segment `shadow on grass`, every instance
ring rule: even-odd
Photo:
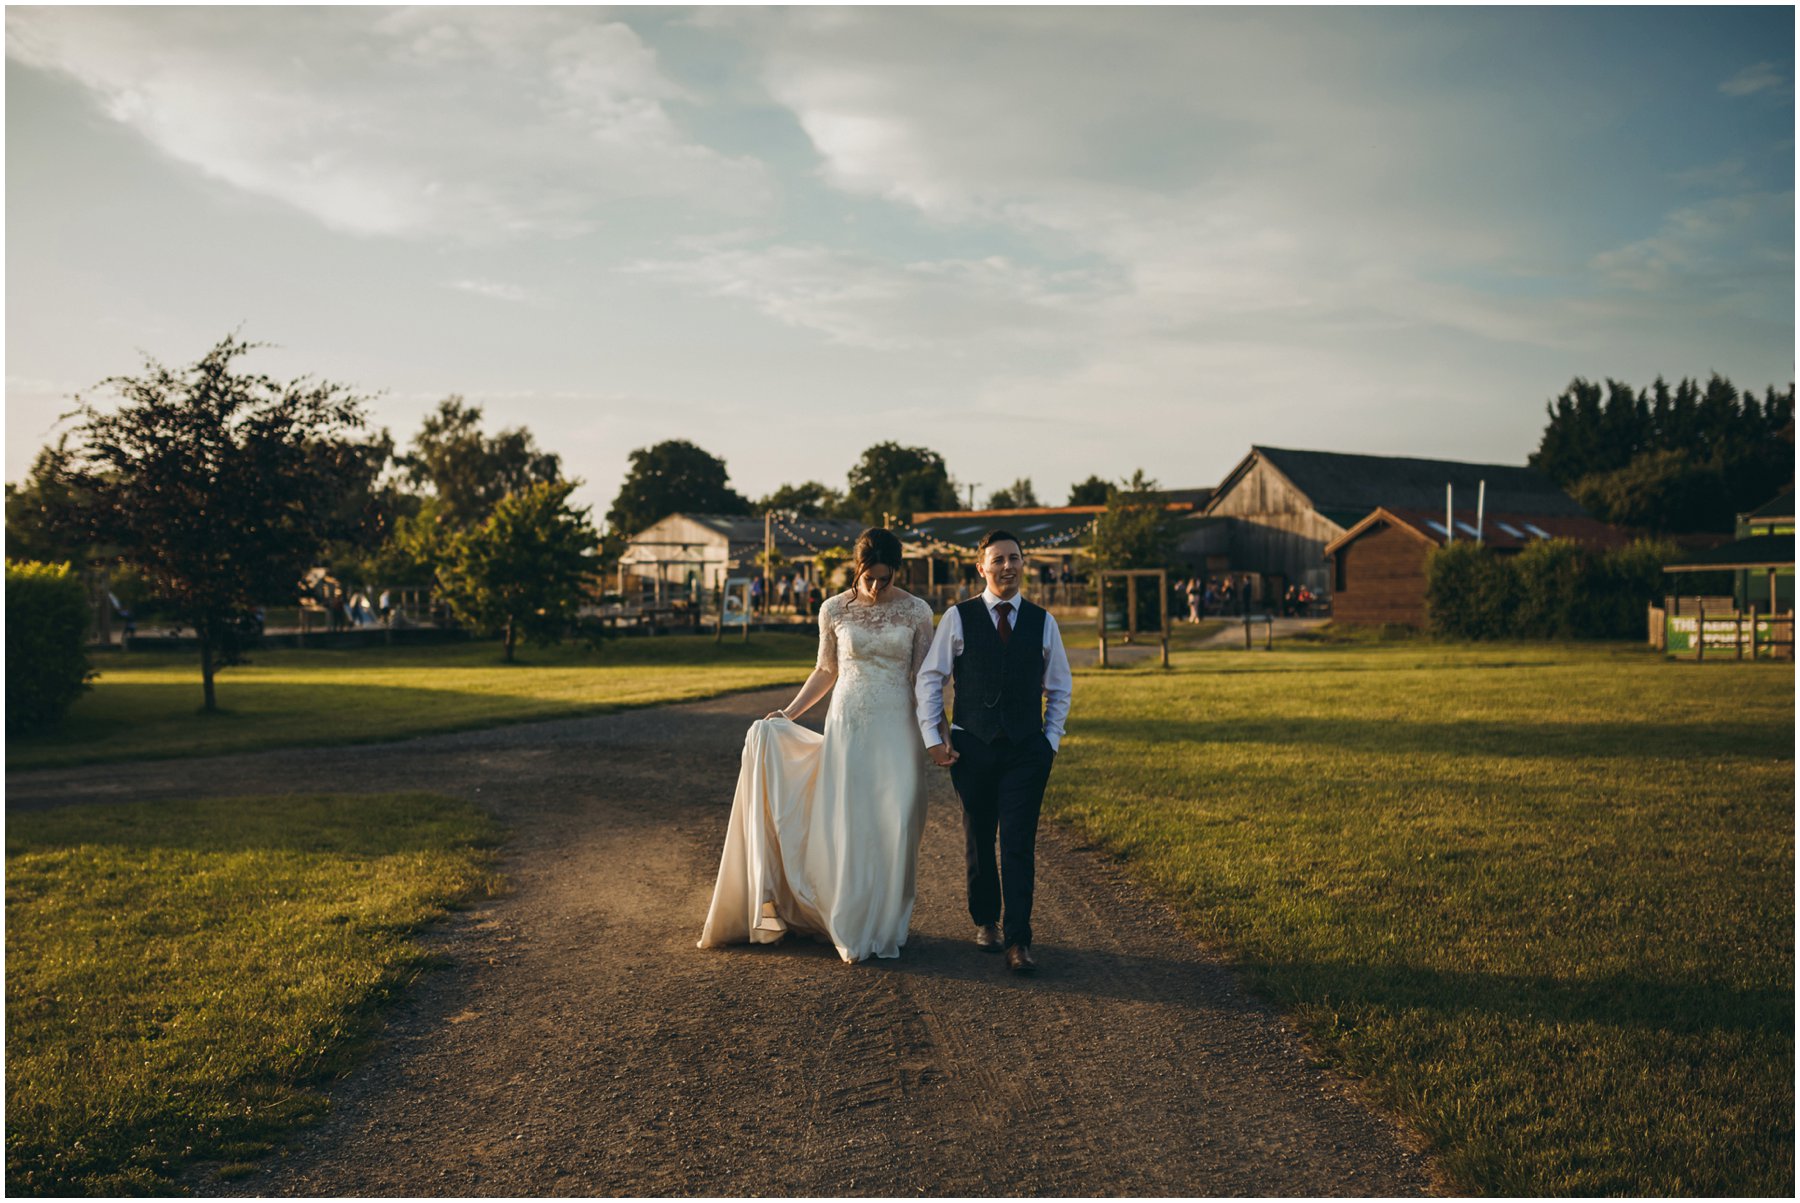
[[[1334,749],[1383,754],[1477,755],[1534,759],[1548,757],[1792,758],[1791,729],[1779,732],[1765,725],[1674,721],[1620,722],[1504,722],[1467,720],[1441,723],[1333,717],[1304,717],[1193,722],[1167,718],[1146,717],[1125,719],[1083,718],[1075,732],[1082,738],[1138,744],[1202,743],[1285,744],[1317,751]]]
[[[1253,992],[1280,1005],[1312,1005],[1434,1012],[1440,1015],[1475,1014],[1545,1023],[1583,1023],[1684,1032],[1735,1030],[1779,1034],[1792,1031],[1795,1011],[1792,987],[1744,988],[1719,983],[1671,981],[1622,973],[1585,981],[1544,976],[1489,974],[1392,965],[1286,962],[1237,964]],[[1233,978],[1221,966],[1067,947],[1050,940],[1033,946],[1041,967],[1029,978],[1009,973],[999,956],[981,952],[969,942],[914,935],[897,960],[872,960],[856,967],[857,971],[898,973],[913,977],[983,983],[999,990],[1044,991],[1065,995],[1165,1005],[1193,1011],[1260,1012],[1268,1008],[1232,986]],[[836,959],[833,948],[802,936],[791,936],[780,944],[708,955]]]
[[[15,819],[7,825],[6,856],[41,854],[84,848],[121,848],[144,854],[172,852],[226,855],[256,851],[372,858],[465,848],[491,850],[501,846],[503,831],[487,813],[467,802],[432,794],[387,792],[361,794],[336,792],[193,797],[166,806],[144,801],[104,802]],[[22,888],[33,879],[23,878],[17,883]]]
[[[609,696],[534,697],[528,694],[346,682],[308,685],[250,681],[220,689],[221,709],[208,715],[200,710],[198,688],[181,683],[130,683],[129,697],[95,698],[77,706],[54,731],[9,735],[6,764],[8,772],[133,760],[160,760],[288,747],[368,744],[532,722],[592,716],[646,707],[694,702],[767,689],[793,689],[792,683],[767,682],[732,685],[697,678],[692,689],[674,697],[655,679],[626,684]]]

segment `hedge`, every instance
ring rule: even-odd
[[[84,648],[90,609],[85,589],[69,565],[8,561],[6,565],[6,724],[8,731],[44,726],[57,722],[86,686],[93,673]]]
[[[1564,539],[1536,541],[1514,555],[1501,555],[1484,545],[1462,541],[1432,550],[1428,558],[1426,598],[1429,626],[1436,633],[1467,639],[1628,639],[1643,635],[1646,609],[1663,595],[1662,565],[1674,558],[1678,549],[1662,541],[1640,540],[1621,548],[1596,552]]]

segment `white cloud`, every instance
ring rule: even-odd
[[[522,303],[530,300],[530,293],[522,287],[505,283],[475,279],[462,279],[450,283],[448,287],[458,290],[493,299],[516,303]]]
[[[998,342],[1013,350],[1022,345],[1055,346],[1076,334],[1080,312],[1104,295],[1106,283],[1089,273],[1058,273],[1025,267],[997,255],[974,260],[935,260],[896,264],[878,258],[811,245],[780,245],[757,249],[718,249],[681,260],[639,260],[624,269],[694,286],[713,296],[740,299],[787,326],[815,330],[841,345],[883,350],[930,348],[946,351],[993,350]]]
[[[1788,82],[1775,64],[1764,61],[1744,67],[1719,85],[1719,91],[1731,96],[1743,96],[1768,91],[1778,92],[1786,87]]]
[[[301,208],[334,229],[365,235],[491,240],[526,234],[573,235],[604,225],[609,204],[652,198],[715,211],[754,211],[770,198],[770,182],[760,164],[715,153],[683,132],[667,108],[684,95],[659,69],[654,52],[628,27],[579,9],[177,9],[147,8],[12,8],[7,16],[9,58],[25,65],[68,75],[89,89],[109,116],[140,133],[166,153],[240,189]]]
[[[1591,265],[1605,279],[1623,288],[1644,292],[1675,290],[1737,291],[1760,276],[1792,276],[1793,193],[1743,193],[1679,208],[1667,214],[1656,234],[1595,255]]]

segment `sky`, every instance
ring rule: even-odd
[[[6,14],[6,479],[19,481],[73,402],[106,376],[192,362],[231,331],[269,345],[242,364],[284,379],[305,375],[350,385],[402,445],[450,393],[482,407],[489,431],[523,424],[584,483],[575,499],[605,513],[637,448],[684,437],[726,460],[733,486],[753,498],[808,479],[839,487],[865,447],[887,440],[935,449],[977,501],[1022,476],[1052,505],[1078,480],[1144,472],[1167,487],[1213,486],[1255,445],[1521,464],[1538,443],[1546,404],[1576,376],[1644,384],[1718,372],[1757,391],[1794,380],[1794,19],[1791,7],[1715,8],[85,8],[10,6]]]

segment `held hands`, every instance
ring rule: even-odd
[[[933,763],[939,767],[949,768],[959,759],[959,754],[947,744],[938,744],[930,747],[927,751]]]

